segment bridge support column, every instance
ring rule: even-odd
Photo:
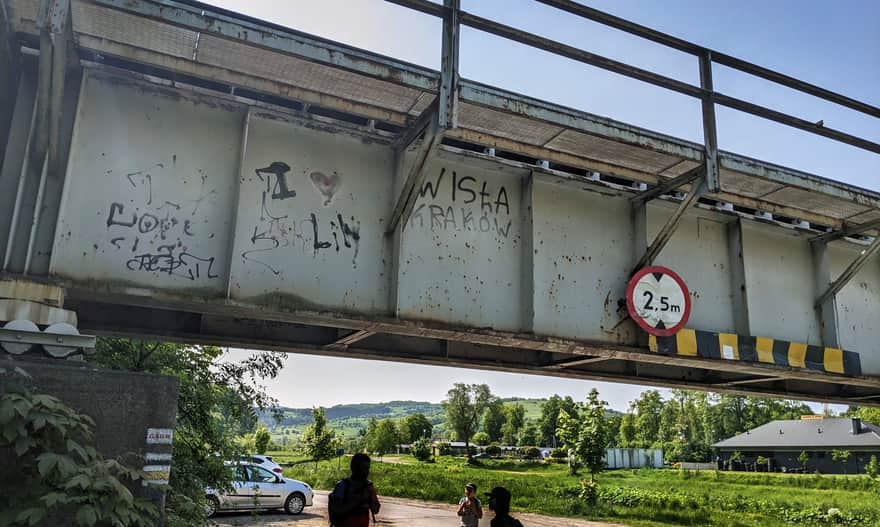
[[[5,155],[6,146],[9,136],[16,98],[19,75],[19,51],[14,39],[10,26],[5,2],[0,2],[0,167],[2,167]]]
[[[521,202],[520,208],[521,218],[521,266],[520,270],[521,278],[521,287],[520,291],[521,297],[521,327],[524,332],[531,333],[534,329],[535,307],[535,286],[534,275],[535,271],[534,260],[535,253],[534,242],[534,221],[533,217],[534,193],[534,172],[530,172],[522,181]]]
[[[829,295],[815,305],[823,346],[836,348],[840,348],[838,326],[839,322],[836,307],[835,295]],[[823,241],[812,241],[811,246],[816,291],[821,293],[828,290],[832,283],[829,260],[827,252],[828,248],[827,243]]]
[[[732,304],[734,319],[735,332],[740,335],[751,335],[748,304],[748,292],[745,268],[745,255],[743,241],[743,228],[741,218],[737,219],[727,224],[727,232],[729,269],[731,284]]]

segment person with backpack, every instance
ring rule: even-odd
[[[476,485],[472,483],[465,484],[465,497],[461,498],[457,514],[460,518],[460,527],[478,527],[479,521],[483,516],[482,505],[480,501],[476,496]]]
[[[379,511],[380,505],[374,484],[368,479],[370,468],[370,457],[364,453],[357,453],[352,457],[350,465],[351,471],[351,477],[338,481],[328,498],[328,510],[331,527],[369,527],[371,516],[375,524],[375,516]]]
[[[488,503],[489,509],[495,511],[495,516],[490,523],[491,527],[523,527],[522,523],[518,520],[510,516],[509,511],[510,511],[511,495],[509,491],[503,487],[495,487],[487,494],[488,498]]]

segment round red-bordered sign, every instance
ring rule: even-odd
[[[679,275],[667,268],[660,266],[649,266],[638,271],[632,278],[627,287],[626,297],[628,312],[635,322],[648,333],[658,336],[671,336],[680,330],[688,321],[691,309],[691,299],[686,285]]]

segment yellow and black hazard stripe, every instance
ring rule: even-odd
[[[858,353],[827,347],[816,346],[770,338],[747,336],[725,333],[718,333],[688,329],[681,329],[676,335],[665,337],[649,336],[649,348],[651,352],[671,355],[732,360],[770,364],[852,376],[861,376],[860,359]]]

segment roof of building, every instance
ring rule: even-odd
[[[777,449],[800,448],[880,448],[880,427],[869,423],[859,422],[859,434],[853,434],[855,420],[847,418],[827,418],[823,419],[795,420],[776,420],[712,445],[713,447],[723,449],[746,448],[768,448]]]

